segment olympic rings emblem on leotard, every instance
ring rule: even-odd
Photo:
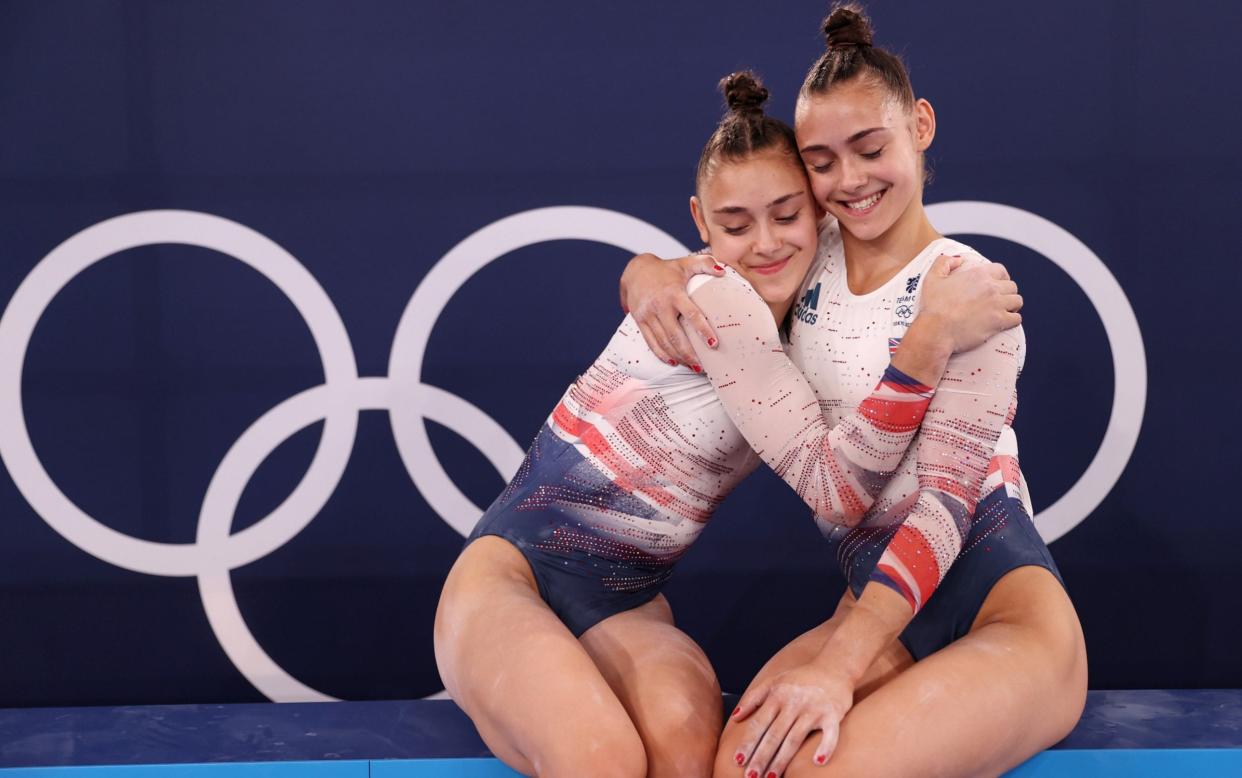
[[[231,584],[230,571],[268,555],[295,537],[321,510],[335,490],[352,453],[359,411],[387,410],[399,454],[416,488],[444,521],[465,536],[482,513],[455,485],[441,466],[427,436],[424,419],[435,420],[469,441],[507,480],[521,463],[523,449],[492,419],[466,400],[421,382],[422,363],[432,329],[448,301],[470,277],[491,262],[521,247],[552,240],[584,240],[609,244],[632,253],[651,251],[673,257],[688,250],[661,230],[625,214],[594,208],[568,206],[532,210],[506,217],[472,234],[447,253],[420,283],[406,307],[394,335],[387,377],[360,377],[344,324],[322,287],[292,255],[258,232],[232,221],[205,213],[172,210],[132,213],[104,221],[72,236],[41,260],[21,284],[0,319],[0,455],[21,494],[44,521],[75,546],[115,566],[152,575],[196,577],[209,625],[232,662],[254,687],[274,701],[333,700],[292,677],[262,649],[244,621]],[[82,511],[56,485],[38,459],[26,425],[20,390],[24,360],[33,331],[53,298],[83,270],[119,251],[163,242],[207,247],[243,262],[276,284],[305,319],[323,364],[325,381],[276,405],[245,430],[221,460],[203,499],[193,544],[145,541],[113,530]],[[1127,299],[1101,261],[1067,231],[1030,213],[990,203],[945,203],[928,208],[945,232],[993,235],[1024,244],[1052,259],[1083,287],[1103,319],[1113,353],[1118,391],[1103,445],[1077,485],[1035,519],[1050,542],[1074,526],[1094,509],[1115,483],[1133,450],[1145,405],[1146,376],[1141,337]],[[231,527],[242,492],[261,463],[287,438],[319,421],[325,422],[320,444],[305,475],[285,500],[261,521],[233,534]]]

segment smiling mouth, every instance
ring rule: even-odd
[[[767,275],[775,274],[784,268],[792,258],[792,256],[773,263],[759,266],[752,266],[750,269],[757,273]]]
[[[848,214],[859,216],[868,214],[876,207],[888,190],[886,189],[880,191],[859,199],[851,201],[839,201]]]

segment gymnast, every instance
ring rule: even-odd
[[[908,455],[859,516],[827,514],[803,482],[792,484],[812,506],[849,586],[830,619],[786,645],[760,669],[725,726],[715,764],[716,776],[996,775],[1063,738],[1077,722],[1085,700],[1087,665],[1082,630],[1049,552],[1035,530],[1012,425],[1025,338],[1019,328],[1000,332],[981,346],[950,357],[942,375],[915,377],[938,386]],[[924,156],[936,132],[935,115],[928,101],[915,98],[905,67],[896,56],[872,44],[872,28],[860,9],[853,5],[837,6],[824,23],[827,50],[808,71],[795,110],[796,137],[816,203],[828,213],[820,226],[819,252],[790,319],[789,356],[812,386],[834,429],[874,401],[869,378],[885,368],[893,344],[904,343],[927,318],[937,254],[962,254],[973,264],[983,260],[967,246],[939,236],[923,211]],[[622,278],[622,299],[658,357],[701,364],[716,383],[732,374],[726,358],[712,352],[746,347],[719,308],[705,309],[701,295],[685,295],[686,278],[712,259],[699,256],[668,263],[646,254],[632,260]],[[677,322],[679,313],[690,327],[691,346]],[[758,452],[762,444],[738,424]]]
[[[696,642],[677,628],[660,587],[728,492],[763,461],[800,490],[823,520],[847,527],[858,523],[906,454],[951,351],[970,349],[1018,321],[1016,288],[997,265],[955,269],[962,259],[940,258],[927,269],[919,315],[890,359],[868,378],[872,390],[853,411],[837,414],[831,428],[811,388],[783,352],[780,331],[817,253],[817,216],[792,129],[761,111],[767,92],[750,74],[736,74],[722,83],[730,109],[702,152],[690,211],[702,238],[725,268],[721,277],[701,275],[689,282],[690,294],[730,339],[705,355],[705,366],[667,364],[648,351],[633,317],[626,317],[599,358],[568,389],[539,432],[516,476],[481,518],[445,582],[435,622],[436,661],[449,694],[469,715],[492,752],[518,771],[543,776],[710,776],[721,730],[720,690],[712,666]]]

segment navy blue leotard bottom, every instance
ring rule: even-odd
[[[921,660],[967,634],[992,588],[1008,572],[1026,566],[1042,567],[1050,571],[1064,587],[1063,581],[1049,551],[1019,499],[1009,496],[1003,487],[995,490],[977,505],[971,531],[964,546],[967,550],[958,557],[932,595],[898,637],[915,660]],[[871,570],[856,570],[851,577],[850,587],[855,596],[860,596]]]
[[[606,505],[655,516],[653,511],[616,487],[572,446],[556,436],[545,423],[513,481],[483,515],[466,542],[485,536],[499,536],[518,548],[530,565],[540,596],[577,638],[607,617],[642,605],[656,597],[673,570],[671,562],[658,560],[629,548],[628,559],[611,557],[599,549],[624,550],[614,537],[568,514],[557,505]],[[554,490],[561,499],[547,499],[543,495]]]
[[[614,539],[558,508],[558,501],[540,498],[550,486],[559,492],[573,491],[574,502],[617,505],[639,514],[643,509],[582,457],[572,445],[561,440],[545,424],[513,481],[483,515],[466,542],[488,535],[501,537],[517,548],[530,565],[540,596],[576,637],[610,616],[639,606],[655,598],[672,571],[672,561],[626,559],[597,553],[599,548],[618,547]],[[899,637],[916,661],[920,660],[967,634],[992,587],[1008,572],[1028,565],[1047,569],[1061,582],[1060,572],[1019,499],[1009,496],[1002,486],[979,503],[964,551],[950,568],[943,581]],[[860,564],[851,571],[850,588],[859,597],[871,571]]]

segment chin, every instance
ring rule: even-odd
[[[873,240],[882,236],[893,226],[894,220],[882,217],[874,219],[876,215],[864,220],[853,217],[835,210],[830,213],[836,218],[841,229],[850,233],[854,238],[866,241]]]

